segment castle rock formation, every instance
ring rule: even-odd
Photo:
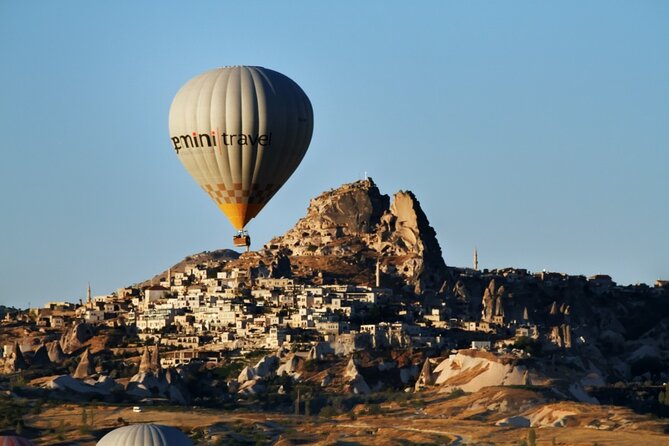
[[[293,228],[268,243],[262,253],[275,257],[288,253],[291,258],[304,257],[336,256],[342,258],[350,258],[351,263],[366,265],[371,272],[378,264],[383,276],[394,284],[404,284],[407,290],[418,294],[428,291],[438,291],[446,278],[447,273],[441,250],[434,231],[414,194],[406,191],[396,193],[391,204],[388,195],[382,195],[372,179],[368,178],[323,193],[310,201],[306,216],[300,219]]]

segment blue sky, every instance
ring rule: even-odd
[[[669,3],[661,1],[486,2],[355,2],[89,1],[36,2],[0,1],[0,129],[2,136],[0,171],[0,303],[25,307],[53,300],[84,298],[88,281],[97,295],[147,278],[192,253],[228,247],[234,229],[184,170],[171,149],[167,128],[168,107],[179,86],[203,71],[222,65],[260,65],[282,72],[298,82],[313,102],[315,127],[311,146],[300,168],[249,227],[255,247],[284,232],[305,212],[309,199],[323,191],[360,178],[367,172],[385,193],[413,190],[436,230],[448,265],[469,266],[475,246],[484,269],[509,266],[582,274],[608,273],[619,283],[653,282],[656,278],[669,278],[669,174],[669,26]]]

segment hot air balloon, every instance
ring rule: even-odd
[[[118,428],[108,433],[98,441],[97,446],[193,446],[192,441],[181,431],[173,427],[156,424],[135,424]]]
[[[34,443],[22,437],[16,436],[0,436],[0,446],[34,446]]]
[[[294,172],[304,156],[309,145],[313,130],[313,110],[308,97],[296,83],[281,73],[263,67],[249,66],[232,66],[210,70],[188,81],[175,95],[169,113],[169,131],[173,149],[188,172],[218,206],[238,232],[233,241],[236,246],[250,246],[250,238],[244,228],[262,209]]]

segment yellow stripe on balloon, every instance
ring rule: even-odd
[[[243,230],[247,223],[258,214],[264,205],[264,204],[229,203],[228,203],[218,204],[219,209],[226,215],[235,229],[239,231]]]

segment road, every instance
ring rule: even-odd
[[[342,428],[340,427],[358,429],[376,430],[380,427],[401,431],[422,433],[425,434],[433,434],[442,436],[446,436],[452,439],[450,446],[459,446],[467,444],[468,440],[463,436],[452,432],[439,430],[407,427],[399,427],[395,425],[389,426],[380,426],[378,425],[374,426],[362,423],[349,424],[337,424],[337,427]]]

